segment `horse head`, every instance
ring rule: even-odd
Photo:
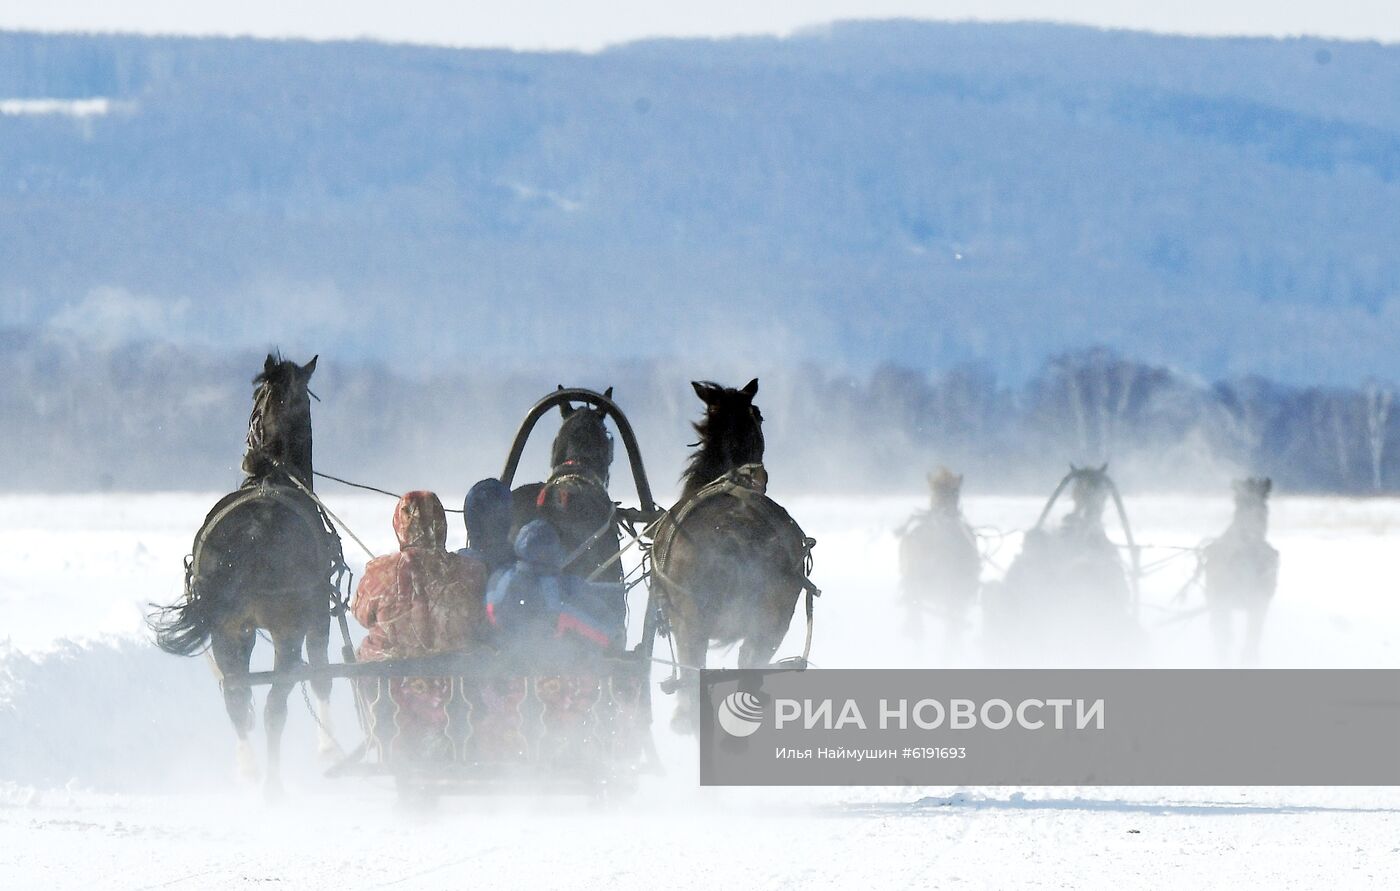
[[[1098,467],[1078,467],[1072,464],[1069,476],[1071,483],[1071,497],[1074,507],[1070,515],[1080,522],[1102,524],[1102,518],[1107,500],[1111,493],[1113,484],[1107,473],[1108,464],[1105,463]]]
[[[262,372],[253,378],[255,392],[242,467],[249,478],[259,478],[279,470],[295,473],[308,487],[312,482],[312,447],[311,400],[315,396],[309,388],[309,381],[316,368],[318,356],[303,365],[270,353],[266,358]]]
[[[696,394],[706,406],[704,417],[693,425],[698,437],[697,450],[691,457],[683,477],[685,491],[691,494],[729,471],[747,464],[762,463],[765,445],[762,427],[762,414],[753,401],[758,389],[758,379],[754,379],[738,390],[707,381],[691,382]]]
[[[606,426],[607,409],[588,406],[577,407],[567,402],[559,405],[563,421],[553,443],[551,455],[551,470],[555,474],[576,468],[594,477],[606,488],[614,455],[613,439]],[[610,386],[603,395],[611,400],[613,390]]]
[[[1272,482],[1269,477],[1237,480],[1233,483],[1235,502],[1235,517],[1234,524],[1243,531],[1261,537],[1267,533],[1268,509],[1267,501],[1272,489]]]
[[[960,474],[955,474],[945,467],[940,467],[938,474],[929,474],[927,478],[930,489],[931,506],[934,511],[956,514],[960,509],[960,495],[964,477]]]

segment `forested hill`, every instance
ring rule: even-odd
[[[976,358],[1011,380],[1029,377],[1048,356],[1096,343],[1208,377],[1258,373],[1286,381],[1350,383],[1397,372],[1400,306],[1400,47],[1336,42],[1173,38],[1042,25],[944,25],[898,23],[841,25],[784,39],[643,42],[592,55],[470,51],[372,44],[0,34],[0,327],[237,348],[277,344],[422,369],[483,359],[526,366],[537,353],[601,358],[778,358],[864,372],[884,361],[933,370]]]

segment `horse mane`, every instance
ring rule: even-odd
[[[1235,496],[1234,513],[1228,530],[1252,537],[1261,537],[1267,533],[1269,508],[1268,499],[1272,489],[1272,480],[1268,478],[1251,478],[1236,481],[1233,485]]]
[[[741,391],[725,387],[710,381],[701,381],[694,385],[708,407],[701,420],[691,423],[698,439],[681,475],[683,493],[692,494],[738,466],[763,461],[764,443],[761,431],[762,416],[757,407],[751,404],[751,396],[743,399]],[[748,409],[753,411],[754,427],[746,441],[737,441],[746,431],[739,428]],[[704,393],[716,395],[713,402]]]
[[[273,397],[305,383],[299,376],[300,367],[294,362],[284,359],[280,352],[269,354],[263,369],[251,380],[255,388],[252,409],[249,416],[248,429],[242,466],[249,481],[261,479],[281,470],[293,473],[309,488],[313,485],[313,442],[309,403],[303,417],[285,410]],[[269,432],[269,423],[274,420],[280,422],[275,431]],[[311,391],[306,387],[308,399]],[[314,359],[309,367],[314,368]]]

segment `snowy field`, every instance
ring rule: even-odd
[[[207,663],[165,656],[148,645],[141,621],[147,604],[179,597],[184,553],[214,494],[0,497],[0,888],[447,887],[767,888],[1034,887],[1394,887],[1400,880],[1400,790],[1385,788],[960,788],[700,789],[693,743],[666,730],[671,703],[661,698],[656,733],[668,774],[647,782],[633,801],[609,811],[571,799],[450,799],[428,816],[403,813],[389,783],[321,779],[315,759],[312,720],[294,692],[285,748],[288,795],[274,807],[234,778],[232,734]],[[1396,667],[1400,644],[1400,601],[1393,590],[1400,560],[1390,542],[1400,526],[1400,501],[1281,498],[1274,503],[1272,540],[1282,553],[1280,587],[1263,641],[1263,667]],[[815,580],[822,588],[812,660],[823,668],[985,665],[975,627],[960,652],[942,652],[932,628],[924,645],[905,639],[896,602],[896,530],[922,502],[912,499],[790,499],[790,510],[817,539]],[[1148,665],[1213,665],[1198,593],[1182,605],[1170,602],[1195,567],[1185,548],[1223,530],[1231,514],[1228,500],[1128,497],[1128,509],[1144,551],[1143,623],[1152,633]],[[1008,533],[995,548],[986,577],[996,578],[1042,505],[1038,498],[968,498],[971,522]],[[391,499],[330,490],[327,500],[377,552],[391,547]],[[341,743],[356,742],[347,689],[336,692]],[[801,652],[800,616],[780,656]]]

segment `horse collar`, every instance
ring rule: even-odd
[[[585,466],[578,459],[570,458],[551,469],[550,481],[553,482],[566,477],[574,476],[583,478],[606,490],[607,486],[603,477]]]

